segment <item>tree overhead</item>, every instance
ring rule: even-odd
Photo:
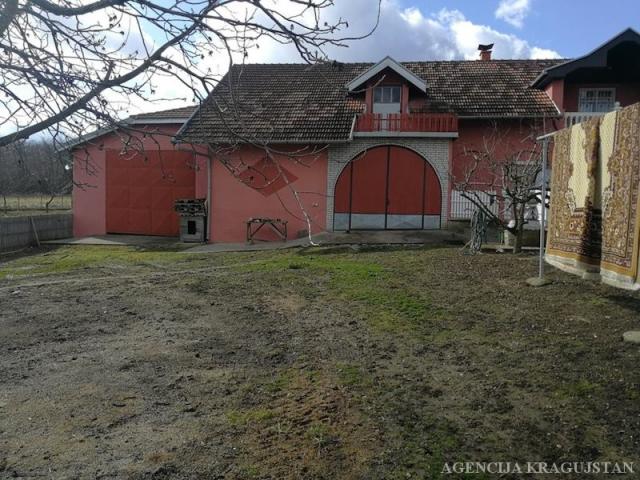
[[[242,62],[249,51],[265,41],[293,45],[303,61],[311,63],[325,60],[324,48],[331,45],[344,45],[346,41],[363,37],[340,36],[348,25],[345,19],[324,21],[334,4],[332,0],[0,0],[0,130],[11,132],[0,137],[0,147],[48,130],[56,140],[85,133],[87,126],[109,126],[117,123],[134,100],[149,101],[167,100],[157,96],[158,85],[168,78],[175,80],[183,87],[185,101],[203,100],[217,83],[220,75],[212,69],[213,64]]]

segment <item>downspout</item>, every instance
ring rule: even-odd
[[[207,213],[207,241],[211,242],[212,215],[211,194],[212,181],[211,177],[212,171],[211,164],[212,160],[210,155],[207,155],[207,191],[206,195]]]
[[[357,118],[357,114],[355,114],[353,118],[351,127],[348,139],[348,141],[353,141],[354,134]]]

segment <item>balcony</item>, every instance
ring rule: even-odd
[[[458,118],[453,114],[414,113],[380,114],[368,113],[358,115],[355,120],[354,131],[354,136],[379,136],[442,137],[457,137],[458,127]]]
[[[565,127],[568,128],[588,120],[595,117],[599,117],[604,115],[609,112],[565,112],[564,116],[565,118]]]

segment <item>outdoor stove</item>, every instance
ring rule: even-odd
[[[206,204],[206,199],[179,199],[174,202],[174,209],[180,216],[180,240],[183,242],[205,242],[206,238],[206,219],[207,215]]]

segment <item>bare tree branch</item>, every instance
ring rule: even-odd
[[[285,0],[277,2],[262,0],[175,0],[168,3],[152,0],[0,0],[0,63],[3,72],[0,81],[0,124],[13,130],[0,138],[0,147],[52,128],[68,137],[82,135],[90,127],[117,124],[133,101],[157,101],[157,84],[175,79],[176,89],[182,88],[182,97],[201,101],[211,92],[219,80],[219,75],[211,70],[214,65],[243,62],[250,50],[266,40],[294,46],[303,61],[310,63],[326,60],[324,49],[358,37],[341,37],[339,33],[349,25],[342,18],[331,22],[322,20],[335,4],[332,0]]]
[[[500,129],[494,124],[484,136],[479,147],[464,147],[463,152],[467,166],[461,178],[452,178],[454,189],[481,211],[490,222],[511,233],[516,237],[514,252],[520,252],[524,228],[528,221],[526,214],[531,205],[540,202],[539,179],[542,170],[541,153],[535,141],[539,131],[538,125],[528,125],[530,131],[515,144],[509,140],[515,137],[509,129]]]

